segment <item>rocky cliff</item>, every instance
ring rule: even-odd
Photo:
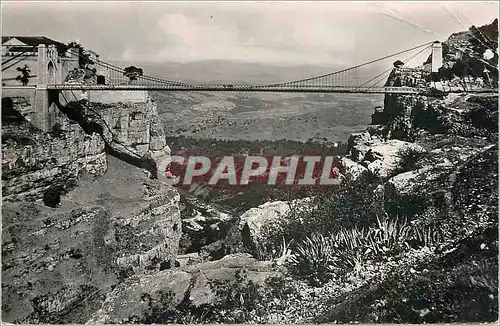
[[[27,121],[13,124],[3,123],[2,134],[2,192],[4,201],[40,198],[45,190],[51,186],[58,184],[65,187],[69,187],[76,182],[78,175],[84,172],[98,175],[106,171],[107,166],[106,155],[104,150],[105,144],[97,134],[86,134],[76,125],[71,125],[65,132],[48,134],[35,131]]]
[[[498,319],[498,262],[494,258],[498,253],[498,93],[471,93],[467,91],[486,85],[494,88],[498,80],[498,52],[490,50],[492,56],[486,56],[488,49],[497,49],[498,29],[496,20],[493,24],[454,34],[444,44],[444,67],[436,74],[430,73],[429,61],[416,68],[395,68],[386,84],[409,86],[420,83],[433,87],[463,92],[446,94],[436,92],[436,97],[401,95],[385,95],[384,107],[376,109],[372,117],[372,126],[365,132],[352,135],[349,141],[349,156],[342,158],[342,172],[351,182],[373,189],[370,202],[382,205],[382,212],[390,217],[407,220],[416,228],[427,229],[427,235],[416,238],[425,240],[423,248],[441,248],[428,251],[412,264],[404,264],[404,260],[417,254],[408,252],[399,256],[399,262],[383,273],[363,271],[379,278],[341,295],[332,295],[324,304],[329,307],[315,318],[316,322],[347,321],[372,322],[450,322],[493,321]],[[389,257],[385,266],[389,266],[395,257]]]
[[[425,132],[438,133],[450,133],[466,137],[473,136],[484,137],[495,133],[498,121],[494,104],[495,96],[478,96],[466,94],[470,90],[480,90],[486,88],[498,89],[498,21],[497,19],[491,24],[479,27],[471,27],[468,31],[452,34],[443,44],[443,65],[436,74],[430,72],[430,57],[423,65],[413,68],[408,68],[401,66],[392,71],[386,83],[387,86],[424,86],[434,88],[437,96],[433,97],[406,95],[385,95],[383,108],[376,109],[372,117],[372,125],[382,125],[384,137],[406,140],[415,140],[419,133]],[[439,91],[453,91],[459,93],[445,96]]]
[[[57,185],[65,189],[71,185],[80,173],[87,172],[98,175],[106,171],[106,153],[115,156],[146,169],[152,174],[156,174],[155,162],[164,158],[171,153],[167,144],[162,124],[157,112],[156,105],[146,93],[139,101],[133,96],[134,101],[125,96],[112,98],[117,101],[112,103],[107,99],[106,103],[83,100],[58,104],[60,109],[57,113],[56,124],[51,132],[43,133],[32,127],[23,117],[22,111],[24,107],[23,101],[11,101],[10,111],[3,110],[5,125],[2,131],[3,200],[30,198],[40,198],[45,190],[50,186]],[[96,101],[106,98],[106,94],[100,94]]]
[[[85,322],[93,312],[97,310],[109,291],[128,277],[147,274],[154,270],[166,269],[175,265],[182,228],[179,207],[179,195],[176,190],[149,178],[155,171],[155,159],[163,158],[170,153],[155,106],[146,94],[143,101],[132,101],[127,97],[122,97],[121,102],[111,103],[80,101],[59,104],[57,123],[51,132],[44,133],[32,127],[15,105],[6,110],[2,109],[2,179],[3,183],[2,234],[2,266],[3,292],[2,309],[4,321],[31,323],[42,322],[46,323]]]

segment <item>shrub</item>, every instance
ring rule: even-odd
[[[395,68],[399,68],[403,66],[404,64],[405,63],[400,60],[398,60],[394,62],[393,65]]]
[[[48,188],[48,189],[44,191],[43,196],[43,201],[45,205],[50,207],[55,208],[60,204],[61,199],[61,195],[62,195],[64,190],[62,186],[58,185],[53,185]]]
[[[253,253],[259,257],[273,257],[272,251],[282,247],[283,239],[288,243],[292,240],[297,243],[316,234],[327,236],[332,233],[336,233],[343,229],[351,229],[355,227],[368,227],[377,224],[377,216],[384,215],[383,202],[378,199],[376,191],[377,183],[367,179],[362,179],[359,181],[346,183],[334,189],[329,193],[319,193],[307,204],[291,205],[289,214],[281,219],[279,223],[274,225],[267,230],[263,229],[260,247]]]
[[[336,270],[334,265],[335,255],[335,243],[332,237],[326,237],[320,234],[316,234],[310,237],[307,237],[297,246],[291,259],[291,262],[296,272],[300,275],[307,275],[312,284],[319,285],[326,282]]]
[[[425,246],[430,247],[435,246],[441,239],[434,229],[419,227],[414,227],[402,219],[397,218],[393,219],[377,219],[377,227],[341,229],[337,233],[326,236],[315,234],[302,240],[294,249],[290,262],[293,271],[302,276],[307,276],[309,281],[314,285],[319,285],[326,282],[335,276],[340,276],[352,270],[369,261],[383,261],[390,257],[397,256],[410,248],[410,242],[421,247]]]
[[[290,248],[293,243],[293,239],[287,242],[283,236],[282,238],[282,242],[279,247],[269,246],[269,243],[258,242],[255,246],[255,250],[256,258],[261,261],[272,260],[276,260],[283,261],[289,256],[290,252]]]
[[[382,220],[377,219],[378,225],[377,229],[371,229],[367,237],[367,253],[371,253],[376,257],[382,258],[385,256],[399,254],[404,250],[409,248],[408,242],[411,238],[412,230],[411,226],[405,220],[401,220],[397,217],[393,219],[386,218]]]
[[[398,174],[414,170],[422,166],[422,162],[427,156],[427,152],[415,148],[409,147],[405,147],[397,152],[397,155],[400,159],[398,166],[395,170]]]

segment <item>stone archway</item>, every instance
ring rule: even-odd
[[[47,84],[56,84],[56,74],[55,67],[52,61],[49,61],[47,69]]]

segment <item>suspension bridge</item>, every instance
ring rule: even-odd
[[[48,84],[46,89],[55,90],[124,90],[131,91],[136,90],[177,91],[257,92],[286,92],[309,93],[342,93],[417,94],[427,93],[427,88],[423,87],[395,86],[380,86],[381,82],[385,81],[387,75],[393,68],[392,63],[390,68],[375,76],[364,81],[359,80],[360,70],[384,60],[413,51],[418,51],[405,59],[402,64],[409,62],[420,54],[431,49],[434,42],[430,42],[419,46],[382,57],[356,66],[326,74],[303,79],[273,84],[253,85],[223,84],[194,84],[142,75],[135,75],[132,80],[127,76],[131,76],[122,68],[99,59],[93,60],[95,66],[106,75],[106,83],[102,84],[74,83]]]
[[[36,57],[36,74],[28,77],[36,80],[35,85],[27,83],[5,85],[3,79],[2,91],[3,97],[22,92],[32,92],[29,96],[35,109],[35,123],[42,129],[50,128],[54,99],[66,91],[178,91],[187,92],[191,91],[242,92],[275,92],[381,94],[416,94],[428,96],[435,96],[437,88],[425,79],[431,72],[416,69],[413,74],[417,76],[394,85],[388,85],[386,81],[390,73],[394,71],[393,59],[397,57],[398,67],[402,67],[427,51],[431,52],[431,71],[436,73],[442,65],[442,48],[440,42],[430,42],[388,55],[351,67],[318,76],[272,84],[247,85],[243,84],[222,84],[202,83],[196,84],[144,75],[136,71],[131,71],[99,59],[98,55],[90,59],[90,68],[81,69],[81,59],[89,61],[89,57],[76,48],[72,48],[61,54],[54,44],[47,46],[43,44],[23,50],[17,45],[18,53],[2,61],[2,72],[29,56]],[[380,70],[381,62],[393,58],[383,71],[370,78],[360,78],[360,75],[366,76],[366,71],[372,71],[375,64]],[[69,78],[76,71],[82,73],[93,71],[94,78]],[[470,90],[470,92],[494,92],[498,90],[491,88]],[[450,88],[439,90],[441,94],[464,91]]]

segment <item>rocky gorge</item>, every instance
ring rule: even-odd
[[[432,97],[413,95],[385,95],[384,106],[375,110],[369,129],[350,135],[345,156],[337,157],[344,182],[334,192],[296,199],[264,202],[240,214],[216,204],[204,203],[156,180],[156,161],[171,154],[153,101],[147,96],[140,100],[76,101],[61,105],[57,127],[50,134],[37,131],[15,113],[2,120],[2,202],[2,284],[4,321],[20,323],[312,323],[378,323],[491,322],[498,319],[498,94],[474,94],[465,92]],[[476,29],[453,35],[446,44],[445,67],[453,67],[457,60],[453,46],[464,44],[481,55],[485,49],[475,47]],[[414,70],[395,68],[386,82],[390,85],[414,82]],[[428,63],[419,68],[419,75],[432,77]],[[499,29],[485,26],[482,34]],[[192,191],[193,195],[204,191],[201,185]],[[491,60],[496,68],[498,55]]]

